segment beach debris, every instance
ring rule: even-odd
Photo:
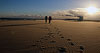
[[[59,47],[58,49],[60,53],[64,53],[68,51],[65,50],[67,49],[63,47]]]

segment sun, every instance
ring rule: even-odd
[[[89,14],[94,14],[99,11],[98,10],[96,7],[92,6],[91,6],[87,8],[86,9]]]

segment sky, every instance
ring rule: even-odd
[[[99,7],[100,3],[99,5],[100,0],[0,0],[0,16],[12,16],[16,15],[14,16],[21,15],[44,15],[42,16],[47,15],[51,15],[52,12],[58,11],[62,10],[60,11],[65,10],[73,9],[80,8],[85,8],[89,6],[90,5],[94,5],[99,8],[100,6]]]

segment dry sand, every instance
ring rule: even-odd
[[[40,20],[35,20],[37,21],[31,20],[18,20],[20,21],[16,20],[18,21],[0,21],[0,43],[1,41],[0,46],[0,53],[82,53],[80,52],[87,53],[100,53],[100,23],[98,22],[81,22],[71,21],[55,20],[51,23],[53,24],[45,24],[44,21]]]

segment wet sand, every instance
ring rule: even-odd
[[[0,50],[1,50],[0,53],[82,53],[80,52],[87,53],[100,53],[100,23],[98,22],[83,22],[69,21],[59,20],[55,20],[51,23],[53,24],[45,24],[44,21],[40,20],[35,20],[37,21],[31,20],[18,20],[20,21],[16,20],[18,21],[0,21]]]

